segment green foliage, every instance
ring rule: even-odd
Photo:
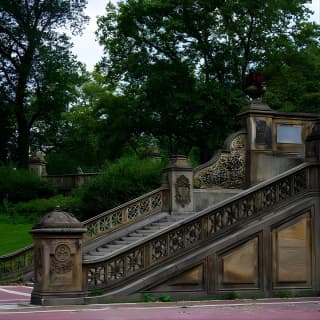
[[[143,298],[144,296],[144,302],[155,302],[157,301],[157,298],[153,295],[150,293],[144,293]],[[170,294],[164,294],[158,298],[159,301],[163,302],[167,302],[172,301],[172,298]]]
[[[118,89],[130,102],[127,109],[128,113],[136,115],[134,119],[128,118],[137,134],[143,133],[157,138],[162,148],[166,148],[171,153],[181,153],[188,154],[193,147],[198,147],[200,151],[200,162],[208,160],[230,131],[235,130],[234,116],[240,111],[241,106],[247,102],[243,92],[245,75],[252,68],[264,69],[269,62],[280,61],[285,46],[302,48],[310,39],[315,38],[314,26],[301,31],[308,15],[304,0],[291,1],[283,0],[258,1],[246,0],[206,1],[173,1],[144,0],[140,1],[121,1],[116,5],[109,3],[106,14],[98,19],[98,35],[105,48],[105,55],[98,67],[105,76],[110,89]],[[304,98],[315,101],[318,99],[314,91]]]
[[[0,74],[1,78],[0,85],[0,105],[6,112],[7,119],[13,119],[12,124],[15,130],[5,130],[11,135],[6,144],[7,156],[13,157],[19,167],[27,167],[28,163],[29,149],[30,144],[51,145],[49,137],[55,139],[59,130],[60,113],[66,110],[70,102],[76,99],[77,87],[83,80],[82,75],[84,70],[81,64],[77,62],[71,52],[71,45],[69,39],[62,30],[68,28],[75,34],[81,30],[82,26],[88,19],[83,13],[87,2],[86,0],[61,0],[57,1],[43,0],[41,1],[0,1],[0,8],[1,13],[0,18],[1,31],[0,44]],[[12,139],[17,147],[10,149]]]
[[[148,293],[144,293],[144,301],[147,302],[155,302],[156,300],[156,299],[152,294]]]
[[[275,298],[294,298],[296,295],[293,293],[289,291],[284,290],[282,291],[275,291],[272,293],[272,297]]]
[[[82,198],[83,206],[82,210],[85,217],[89,218],[106,210],[114,207],[141,195],[160,186],[161,168],[162,170],[163,165],[160,161],[149,159],[140,159],[135,156],[126,156],[113,163],[106,166],[104,174],[89,182],[83,189],[78,191],[77,194]]]
[[[300,32],[293,36],[298,39],[295,47],[289,44],[283,44],[282,52],[280,57],[269,62],[266,67],[266,73],[268,86],[268,90],[265,98],[272,108],[287,112],[309,112],[318,113],[320,110],[320,95],[319,91],[320,85],[320,48],[318,42],[314,43],[315,39],[320,37],[320,27],[311,25],[313,28],[313,33],[305,35],[304,44],[300,43],[299,38],[306,28],[310,28],[310,23],[302,26]]]
[[[70,157],[70,155],[66,152],[51,152],[46,156],[47,166],[46,164],[47,173],[50,174],[70,174],[75,173],[77,172],[77,168],[80,164],[80,163]],[[87,154],[87,151],[83,153]]]
[[[167,302],[172,301],[172,298],[170,294],[163,294],[163,295],[159,297],[159,301],[163,302]]]
[[[45,214],[50,211],[54,209],[58,206],[62,209],[75,215],[81,220],[81,200],[75,196],[71,196],[65,197],[60,195],[46,199],[38,199],[25,202],[12,203],[6,202],[0,208],[0,221],[4,219],[8,222],[30,223],[34,223]]]
[[[55,189],[53,185],[49,182],[36,176],[28,170],[15,170],[9,167],[2,166],[0,169],[0,200],[1,202],[5,200],[11,202],[27,201],[38,198],[44,198],[49,197],[55,194]]]
[[[233,300],[241,298],[239,297],[241,296],[237,293],[232,291],[233,292],[229,292],[221,296],[221,299],[226,300]]]

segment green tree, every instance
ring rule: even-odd
[[[190,149],[191,144],[200,146],[208,154],[202,154],[202,160],[206,159],[234,125],[234,117],[244,102],[243,86],[246,73],[252,68],[264,68],[267,61],[271,61],[279,51],[279,43],[291,43],[296,40],[291,36],[308,17],[308,11],[304,5],[305,0],[256,0],[226,0],[220,1],[198,0],[172,0],[168,1],[150,0],[130,0],[119,2],[117,7],[110,3],[107,9],[107,14],[98,20],[98,35],[107,52],[99,67],[110,83],[133,101],[141,124],[140,131],[147,130],[155,136],[168,140],[168,148],[175,152],[175,145],[185,152]]]
[[[68,104],[75,96],[75,84],[79,82],[80,66],[70,52],[70,42],[64,33],[57,31],[69,26],[74,33],[80,32],[82,25],[88,19],[83,13],[87,0],[28,0],[24,1],[16,0],[0,0],[0,87],[1,107],[14,117],[17,145],[17,164],[21,167],[27,167],[32,132],[39,132],[39,127],[43,129],[48,126],[58,118],[60,113],[65,110]]]
[[[70,173],[75,170],[79,166],[84,170],[96,170],[100,168],[109,160],[115,160],[124,154],[127,150],[128,146],[136,143],[133,138],[135,134],[134,123],[135,118],[131,111],[129,101],[124,97],[111,92],[106,85],[102,83],[102,78],[99,73],[93,72],[85,83],[80,87],[77,102],[68,111],[63,113],[63,120],[60,124],[60,139],[58,139],[47,158],[48,162],[48,171],[51,173],[61,173],[65,170],[63,173]],[[66,168],[61,168],[60,162]]]
[[[265,71],[268,87],[267,93],[265,98],[272,108],[289,112],[307,112],[320,113],[320,26],[310,22],[303,25],[292,35],[295,41],[282,46],[277,58],[267,62],[265,67]]]

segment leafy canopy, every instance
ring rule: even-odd
[[[13,120],[9,123],[12,127],[11,134],[15,136],[17,147],[16,157],[18,164],[23,167],[27,166],[31,132],[42,130],[46,131],[47,127],[59,117],[59,113],[65,109],[70,101],[76,96],[75,86],[80,80],[81,67],[70,51],[71,45],[65,34],[59,30],[67,26],[75,33],[80,32],[82,25],[89,19],[82,13],[88,1],[82,0],[28,0],[24,1],[16,0],[0,0],[0,95],[2,112],[12,114]],[[37,121],[42,121],[41,129],[37,129]]]

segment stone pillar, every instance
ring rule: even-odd
[[[306,153],[305,158],[306,162],[320,161],[320,123],[316,123],[311,133],[306,139]]]
[[[39,151],[38,151],[35,156],[30,159],[29,162],[29,169],[33,172],[38,176],[40,177],[48,175],[47,174],[46,170],[46,166],[47,162],[44,159],[43,153]]]
[[[64,212],[58,208],[53,211],[48,213],[34,226],[30,232],[34,240],[34,277],[35,279],[34,288],[31,295],[31,303],[41,305],[84,304],[84,294],[82,276],[82,243],[83,233],[87,231],[80,222],[70,213]]]
[[[179,156],[172,156],[169,161],[169,162],[164,171],[163,185],[167,183],[169,187],[170,193],[169,205],[169,209],[171,213],[190,213],[194,211],[193,190],[193,170],[191,165],[188,160],[185,156],[177,155]]]

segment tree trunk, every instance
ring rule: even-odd
[[[18,131],[17,152],[18,163],[17,164],[19,168],[28,168],[29,162],[29,156],[30,136],[30,132],[27,120],[24,115],[17,115]]]

